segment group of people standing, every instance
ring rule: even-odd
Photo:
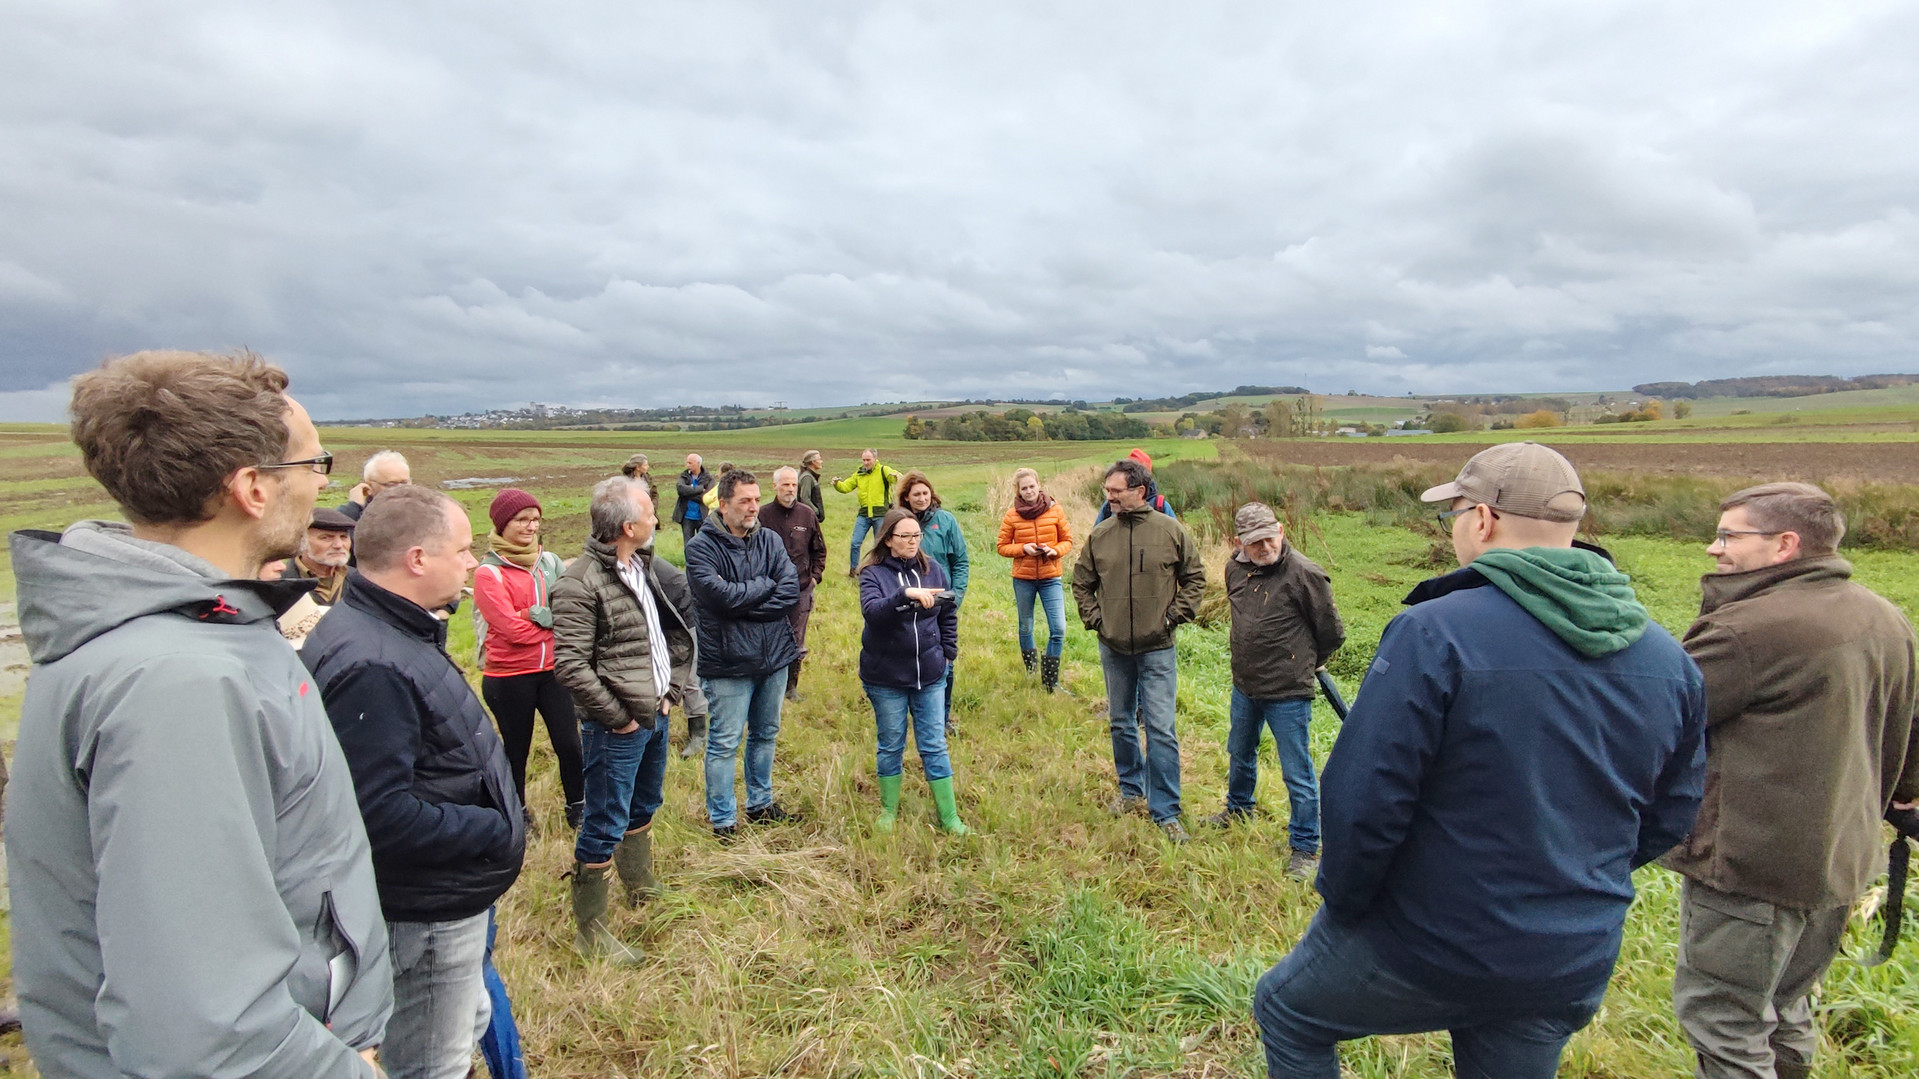
[[[707,824],[723,843],[745,825],[795,820],[773,795],[773,752],[825,564],[819,455],[775,472],[772,503],[743,469],[708,477],[695,455],[677,486],[686,568],[652,554],[659,513],[644,457],[593,488],[584,549],[568,562],[542,546],[540,502],[517,488],[498,492],[483,558],[459,503],[410,480],[403,457],[377,454],[339,511],[315,508],[334,461],[279,370],[249,354],[136,353],[74,380],[73,440],[127,521],[13,535],[22,629],[32,659],[7,813],[15,977],[28,1044],[45,1075],[463,1076],[493,1012],[488,976],[492,904],[517,880],[526,854],[525,767],[537,715],[553,737],[574,844],[572,903],[579,951],[621,964],[641,958],[607,926],[615,879],[630,904],[657,893],[651,828],[661,804],[671,710],[702,719]],[[1326,573],[1292,546],[1269,506],[1240,506],[1225,575],[1233,676],[1226,827],[1253,815],[1259,732],[1273,730],[1291,803],[1289,875],[1312,880],[1325,901],[1302,938],[1259,983],[1253,1004],[1272,1076],[1336,1079],[1338,1042],[1380,1033],[1448,1029],[1461,1075],[1545,1077],[1598,1007],[1619,952],[1634,869],[1658,859],[1685,877],[1673,1002],[1702,1077],[1807,1077],[1817,1039],[1807,999],[1835,954],[1851,903],[1881,870],[1880,817],[1919,798],[1915,635],[1898,609],[1849,580],[1839,507],[1815,486],[1766,483],[1724,500],[1699,618],[1679,643],[1653,622],[1607,554],[1576,539],[1587,498],[1572,463],[1545,446],[1512,442],[1474,455],[1453,481],[1427,491],[1462,568],[1419,585],[1386,630],[1319,782],[1306,737],[1315,677],[1345,638]],[[1140,453],[1105,470],[1105,516],[1080,541],[1033,471],[1020,470],[996,547],[1012,563],[1024,665],[1057,689],[1067,559],[1080,622],[1097,635],[1118,784],[1112,813],[1144,812],[1182,843],[1175,637],[1199,610],[1205,567]],[[963,836],[946,736],[968,566],[962,532],[923,473],[893,471],[868,450],[856,475],[827,483],[856,497],[872,549],[851,551],[864,625],[859,673],[874,715],[880,832],[895,827],[909,729],[943,830]],[[471,574],[485,660],[479,696],[446,651],[447,625]],[[1043,656],[1033,635],[1036,603],[1049,624]],[[744,751],[746,798],[735,800],[735,760]]]

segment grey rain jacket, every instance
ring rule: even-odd
[[[6,817],[12,908],[13,973],[29,1051],[47,1077],[225,1077],[363,1079],[375,1073],[357,1052],[381,1042],[392,1005],[392,975],[369,849],[348,768],[309,675],[273,620],[311,585],[221,579],[217,568],[177,548],[135,539],[125,525],[82,521],[63,534],[23,530],[10,537],[21,624],[31,658]]]

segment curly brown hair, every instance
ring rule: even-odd
[[[108,492],[131,522],[150,526],[197,523],[213,518],[225,483],[237,469],[280,461],[289,445],[287,374],[248,349],[231,355],[154,350],[108,359],[100,368],[74,378],[70,431],[88,471]]]

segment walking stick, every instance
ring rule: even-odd
[[[1326,670],[1322,668],[1316,672],[1317,682],[1339,719],[1344,723],[1348,714],[1348,706],[1335,682]]]

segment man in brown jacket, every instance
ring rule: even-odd
[[[1290,805],[1288,877],[1310,881],[1318,870],[1319,832],[1318,789],[1308,737],[1317,671],[1344,642],[1345,632],[1324,570],[1286,543],[1283,527],[1270,507],[1251,501],[1238,509],[1235,519],[1235,554],[1225,565],[1224,582],[1231,612],[1230,652],[1233,683],[1230,704],[1228,795],[1225,809],[1208,821],[1222,828],[1255,814],[1258,750],[1263,727],[1272,730]]]
[[[1726,498],[1712,545],[1718,572],[1704,577],[1701,614],[1683,641],[1705,676],[1709,726],[1705,794],[1692,832],[1662,863],[1685,876],[1674,996],[1676,1014],[1697,1055],[1697,1074],[1705,1079],[1808,1077],[1817,1040],[1807,999],[1837,951],[1851,905],[1884,867],[1881,820],[1889,805],[1919,797],[1919,751],[1913,743],[1916,692],[1913,629],[1895,606],[1850,580],[1851,566],[1834,553],[1845,528],[1842,514],[1826,492],[1805,483],[1773,483],[1743,490]]]
[[[1177,677],[1174,642],[1177,627],[1195,617],[1204,588],[1205,572],[1197,544],[1180,523],[1146,503],[1150,474],[1136,461],[1127,458],[1108,468],[1102,485],[1115,514],[1093,528],[1075,564],[1071,585],[1082,623],[1097,634],[1109,705],[1109,723],[1120,795],[1108,808],[1117,816],[1145,809],[1175,844],[1190,839],[1180,819],[1180,763],[1175,720]],[[1141,727],[1145,727],[1145,754],[1141,752]]]
[[[814,603],[814,592],[825,571],[826,549],[820,521],[813,507],[799,498],[801,480],[799,470],[784,465],[774,471],[775,501],[761,507],[759,521],[761,527],[772,529],[781,538],[798,574],[800,589],[800,602],[788,615],[788,621],[803,657],[789,665],[785,695],[787,701],[800,701],[797,684],[806,648],[807,629]]]

